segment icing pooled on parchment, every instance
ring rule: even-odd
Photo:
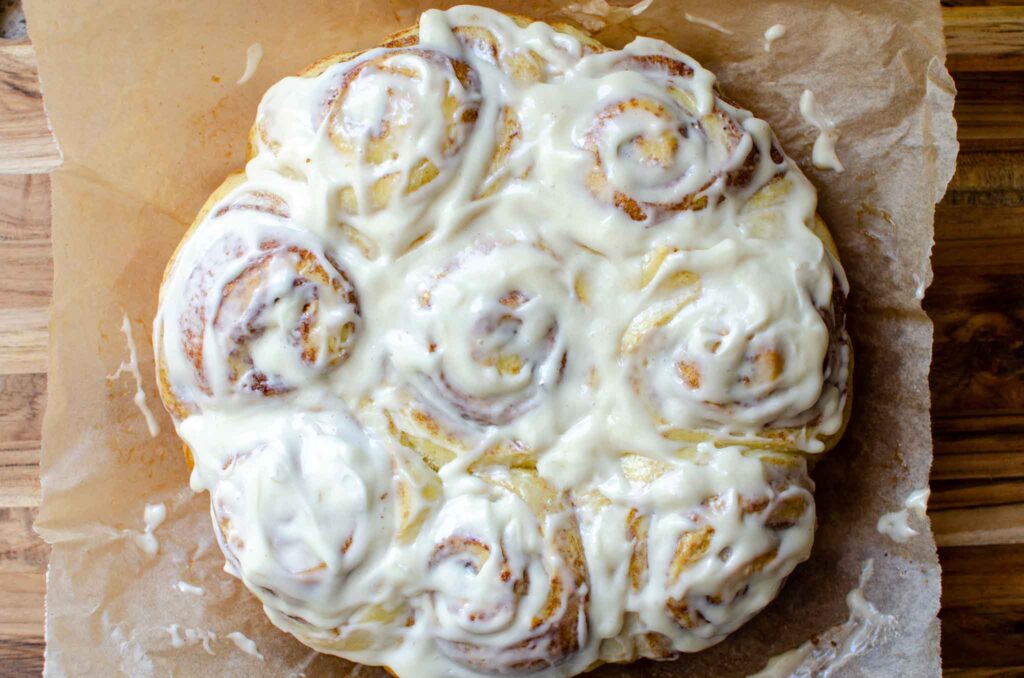
[[[895,621],[892,616],[881,612],[864,596],[864,589],[873,574],[873,559],[864,563],[858,586],[847,593],[846,600],[849,615],[846,621],[828,629],[796,648],[771,658],[765,668],[749,678],[830,678],[853,658],[866,652],[876,644],[884,640],[892,629]]]
[[[764,34],[764,48],[765,52],[770,52],[773,43],[785,36],[787,32],[787,27],[782,24],[774,24],[767,29]]]
[[[918,535],[918,531],[910,527],[909,520],[911,512],[920,519],[926,518],[927,504],[930,494],[930,489],[926,488],[911,492],[904,502],[904,508],[898,511],[887,513],[880,517],[877,524],[877,531],[887,536],[899,543],[906,543],[911,538]]]
[[[836,172],[843,172],[844,168],[836,153],[835,146],[839,136],[833,121],[821,110],[813,93],[809,90],[804,90],[800,100],[800,111],[802,116],[807,123],[819,130],[812,149],[812,161],[815,167],[822,169],[830,169]]]

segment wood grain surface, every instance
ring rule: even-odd
[[[942,642],[945,673],[962,678],[1024,676],[1024,1],[951,0],[943,3],[951,70],[959,90],[955,113],[962,147],[958,171],[936,215],[935,278],[923,304],[935,323],[934,361],[931,379],[935,454],[930,512],[943,568]],[[46,123],[30,43],[0,40],[0,676],[36,675],[42,668],[45,571],[49,550],[30,529],[39,502],[38,459],[46,385],[47,318],[52,276],[49,233],[49,180],[45,173],[61,162]]]

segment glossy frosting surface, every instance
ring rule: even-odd
[[[804,455],[829,448],[844,425],[851,360],[843,318],[846,279],[816,215],[816,191],[776,143],[766,122],[716,96],[713,74],[662,41],[639,38],[622,50],[609,50],[578,34],[472,7],[424,13],[415,31],[387,46],[323,64],[271,87],[259,108],[249,165],[214,196],[168,267],[154,334],[162,394],[194,461],[192,488],[210,492],[213,519],[230,571],[261,599],[272,621],[314,648],[411,676],[535,672],[572,676],[596,663],[697,651],[721,640],[771,601],[789,572],[809,555],[816,517]]]

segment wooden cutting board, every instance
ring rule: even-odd
[[[936,215],[935,280],[923,303],[935,323],[935,353],[931,380],[935,450],[930,511],[943,569],[942,639],[944,664],[948,675],[980,677],[1024,675],[1024,1],[994,3],[983,0],[943,1],[951,71],[959,89],[956,111],[962,147],[958,171]],[[39,503],[38,458],[46,385],[47,318],[52,279],[49,233],[49,172],[60,160],[46,123],[30,43],[0,40],[0,675],[37,675],[42,668],[44,579],[49,549],[30,530]]]

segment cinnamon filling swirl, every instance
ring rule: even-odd
[[[161,394],[188,452],[193,489],[210,491],[213,524],[229,570],[259,599],[272,622],[315,649],[407,676],[576,675],[603,663],[668,658],[717,643],[768,605],[794,568],[810,555],[816,513],[806,459],[835,445],[848,416],[852,360],[843,312],[848,286],[829,232],[816,214],[816,191],[778,146],[767,123],[718,94],[712,73],[661,41],[641,38],[616,51],[566,26],[551,26],[473,6],[424,13],[418,25],[367,51],[329,57],[271,87],[260,104],[245,172],[230,178],[211,196],[168,266],[153,334]]]

